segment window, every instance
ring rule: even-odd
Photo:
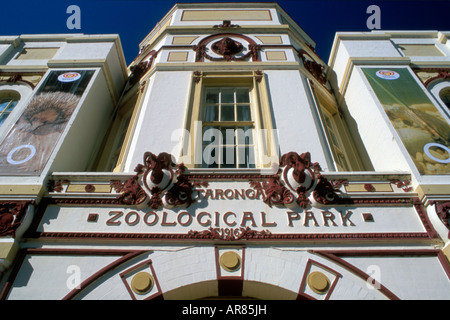
[[[333,95],[321,87],[318,87],[311,85],[312,92],[318,107],[323,126],[325,137],[328,143],[335,167],[337,171],[352,171],[364,170],[363,166],[345,121],[341,116],[337,103]]]
[[[1,126],[10,114],[19,101],[20,97],[17,93],[11,92],[8,92],[0,94],[0,126]]]
[[[93,165],[96,171],[113,172],[117,172],[122,170],[123,163],[126,151],[127,151],[128,140],[130,137],[136,117],[136,110],[141,96],[134,92],[130,92],[122,102],[111,124],[98,154],[96,161]]]
[[[445,87],[445,88],[441,90],[440,89],[439,96],[442,101],[446,105],[449,110],[450,108],[450,87]]]
[[[330,114],[325,110],[323,110],[323,116],[324,120],[325,130],[329,139],[329,142],[339,171],[349,171],[349,166],[348,166],[343,147],[339,136],[338,131]]]
[[[274,127],[267,85],[264,73],[259,71],[229,71],[227,72],[193,72],[192,77],[193,82],[189,105],[186,116],[184,135],[180,140],[179,154],[174,153],[175,156],[179,156],[179,161],[185,164],[190,169],[200,168],[215,169],[257,169],[272,168],[273,163],[279,163],[279,151],[277,131]]]
[[[206,88],[205,93],[203,125],[203,158],[202,167],[207,168],[255,168],[255,160],[253,140],[254,123],[252,120],[250,98],[250,88],[241,88],[243,87],[231,88],[225,87],[223,88],[212,87]]]

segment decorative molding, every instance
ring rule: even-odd
[[[438,216],[441,221],[449,231],[447,238],[448,237],[450,240],[450,201],[443,202],[439,201],[433,201],[432,204],[435,204],[435,209]]]
[[[196,62],[202,62],[205,58],[211,61],[245,61],[250,58],[251,58],[253,62],[260,61],[259,52],[261,50],[261,46],[257,44],[254,40],[244,35],[232,33],[220,33],[208,36],[202,39],[199,44],[192,47],[196,54]],[[211,47],[212,51],[223,57],[213,57],[207,53],[207,44],[217,38],[223,38],[220,40],[213,43]],[[231,39],[231,37],[242,39],[248,43],[248,52],[241,56],[235,56],[246,48],[241,43],[235,40]]]
[[[326,81],[326,77],[325,73],[326,67],[316,62],[315,59],[304,50],[300,49],[299,51],[298,49],[298,55],[302,62],[305,68],[310,72],[313,77],[323,85],[325,85],[327,80]]]
[[[154,58],[156,57],[157,53],[155,50],[152,50],[142,59],[140,63],[135,65],[131,67],[130,68],[131,73],[129,77],[129,82],[130,86],[132,86],[138,82],[142,77],[145,74],[149,71],[153,63]]]
[[[283,155],[280,160],[280,168],[278,174],[270,177],[268,182],[263,182],[251,180],[249,185],[258,190],[264,190],[265,195],[264,202],[270,206],[275,205],[280,205],[291,206],[295,201],[297,205],[304,209],[312,205],[316,206],[333,204],[338,202],[339,198],[336,192],[336,186],[331,184],[325,177],[320,174],[321,168],[318,163],[311,163],[311,157],[309,151],[300,155],[294,152],[290,152]]]
[[[240,25],[235,24],[231,24],[231,20],[223,20],[222,24],[212,26],[214,27],[212,28],[223,29],[236,28],[240,28]]]
[[[424,84],[427,89],[429,85],[434,81],[440,79],[444,80],[449,79],[450,79],[450,72],[448,71],[446,71],[450,69],[440,69],[438,75],[434,77],[427,79]]]
[[[349,241],[354,240],[358,241],[365,240],[378,240],[382,241],[391,240],[423,240],[430,239],[429,235],[424,232],[414,232],[374,233],[342,233],[338,234],[332,233],[318,233],[304,234],[282,233],[278,234],[272,233],[266,230],[257,231],[252,229],[242,231],[239,229],[224,231],[218,230],[190,231],[184,234],[174,233],[101,233],[79,232],[42,232],[37,234],[38,237],[46,238],[65,239],[111,239],[150,240],[154,239],[172,241],[198,241],[202,240],[206,241],[221,240],[236,241],[234,240],[275,241],[323,241],[328,241],[332,240],[339,241]],[[234,234],[239,232],[239,235]]]
[[[172,160],[172,155],[164,152],[157,156],[149,151],[144,154],[144,164],[138,164],[135,169],[136,175],[123,182],[115,180],[111,181],[111,185],[116,191],[121,193],[117,200],[120,204],[131,205],[142,205],[146,199],[149,199],[147,204],[150,208],[155,209],[165,206],[169,207],[186,205],[188,208],[193,202],[193,186],[190,182],[187,176],[182,175],[187,168],[182,164],[175,164]]]
[[[24,216],[27,210],[28,206],[33,201],[2,201],[0,204],[0,237],[15,237],[16,230],[20,227]]]

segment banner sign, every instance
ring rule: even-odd
[[[428,97],[411,74],[406,68],[379,69],[375,68],[361,68],[370,84],[389,119],[399,136],[421,175],[433,175],[450,174],[450,126],[447,121]]]
[[[264,192],[250,187],[248,182],[238,182],[210,182],[208,188],[197,188],[195,192],[195,202],[188,206],[173,206],[154,209],[150,207],[89,205],[83,200],[83,206],[77,205],[71,198],[66,205],[61,199],[61,205],[53,204],[48,206],[36,231],[42,237],[128,238],[147,239],[211,239],[226,240],[249,239],[314,239],[327,238],[338,239],[403,238],[418,238],[428,237],[425,219],[412,203],[402,198],[398,201],[394,198],[388,199],[385,205],[380,202],[375,206],[369,201],[360,201],[357,206],[345,205],[302,208],[298,206],[292,207],[269,205],[263,201],[265,196]]]
[[[92,77],[94,70],[78,70],[76,71],[51,71],[45,81],[32,98],[20,117],[0,144],[0,175],[39,175],[44,168],[54,148],[71,117]]]

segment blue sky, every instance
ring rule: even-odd
[[[80,1],[74,0],[28,1],[11,1],[3,2],[0,14],[0,35],[12,35],[46,33],[82,33],[87,34],[116,33],[120,36],[126,60],[128,64],[137,56],[139,43],[176,2],[222,2],[215,1],[121,0],[100,0]],[[323,60],[327,63],[335,32],[342,31],[371,31],[366,27],[366,22],[370,15],[366,13],[368,5],[376,5],[380,7],[381,13],[381,30],[442,30],[450,31],[450,0],[416,0],[412,1],[402,0],[381,1],[351,0],[343,1],[321,0],[287,0],[278,2],[285,10],[305,31],[317,44],[316,51]],[[70,15],[66,12],[68,5],[78,5],[81,10],[81,30],[68,30],[66,22]],[[231,2],[255,2],[250,0],[241,1],[235,0]]]

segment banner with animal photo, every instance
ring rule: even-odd
[[[388,69],[362,68],[364,73],[394,128],[398,134],[420,173],[424,175],[437,175],[450,174],[450,126],[447,119],[443,116],[416,81],[407,68],[392,68]]]
[[[94,70],[77,70],[75,71],[51,71],[39,89],[34,95],[17,121],[0,144],[0,175],[40,175],[79,102],[93,75]]]

